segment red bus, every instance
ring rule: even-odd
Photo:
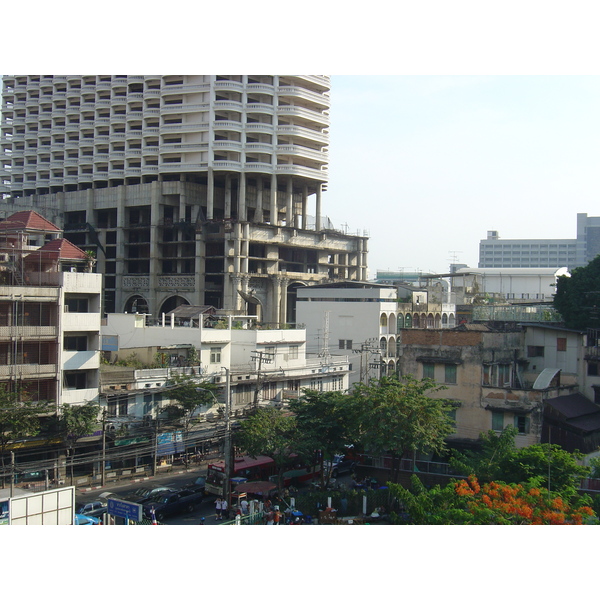
[[[277,484],[277,469],[272,458],[265,456],[259,456],[255,458],[248,456],[235,457],[231,478],[243,478],[249,481],[270,481]],[[283,483],[285,487],[310,480],[320,475],[320,465],[311,466],[300,462],[297,458],[291,457],[290,462],[283,474]],[[205,492],[220,496],[224,495],[225,467],[225,461],[221,460],[208,465],[205,488]]]
[[[275,464],[272,458],[265,456],[257,456],[255,459],[249,456],[235,457],[233,471],[230,478],[242,477],[250,481],[268,481],[270,476],[276,473]],[[224,495],[225,467],[225,461],[221,460],[208,465],[205,488],[205,492],[220,496]]]

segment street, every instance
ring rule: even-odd
[[[76,501],[90,501],[100,496],[104,492],[113,492],[117,495],[130,493],[141,487],[154,487],[171,485],[176,488],[192,482],[197,476],[206,475],[206,467],[201,466],[192,468],[185,472],[169,473],[161,474],[143,481],[113,484],[109,484],[101,488],[88,491],[76,491]],[[184,513],[166,518],[163,524],[168,525],[200,525],[204,517],[204,525],[219,525],[228,521],[216,521],[215,504],[216,497],[209,494],[203,500],[200,506],[191,513]],[[339,477],[338,482],[348,485],[350,481],[350,474]]]

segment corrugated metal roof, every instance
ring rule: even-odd
[[[552,379],[562,370],[555,368],[546,368],[539,374],[533,385],[533,389],[540,390],[546,389],[550,386]]]
[[[600,413],[600,407],[584,396],[578,393],[568,395],[546,400],[546,404],[550,406],[562,415],[567,419],[578,418],[597,413]]]

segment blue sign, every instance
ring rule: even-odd
[[[108,514],[130,520],[137,521],[142,521],[142,505],[131,502],[109,498],[107,504],[108,510]]]

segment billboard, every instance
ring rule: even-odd
[[[75,487],[71,486],[63,488],[9,498],[9,510],[8,521],[10,525],[74,525]]]

